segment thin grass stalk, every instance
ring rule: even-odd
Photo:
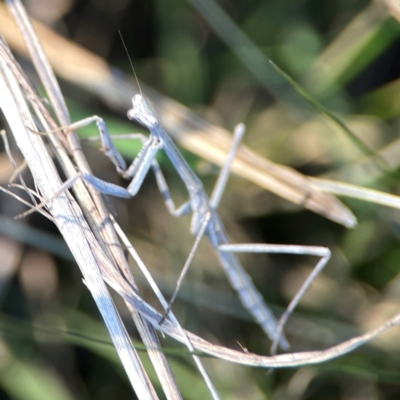
[[[0,83],[0,106],[5,116],[17,143],[31,171],[38,189],[45,199],[53,199],[47,207],[60,231],[63,235],[81,269],[85,282],[91,292],[110,332],[112,339],[132,385],[140,398],[147,399],[157,399],[156,394],[143,367],[126,331],[103,280],[93,249],[93,244],[97,243],[90,230],[78,206],[69,193],[65,192],[54,198],[61,184],[61,180],[40,136],[32,134],[37,128],[31,116],[18,82],[6,59],[9,53],[1,40],[0,64],[1,68]]]
[[[90,186],[86,186],[78,180],[78,184],[75,188],[75,193],[85,213],[86,218],[106,254],[110,255],[116,266],[130,283],[134,291],[139,291],[132,275],[116,234],[110,221],[110,216],[100,193]],[[24,37],[37,71],[53,105],[61,125],[66,126],[71,123],[67,108],[58,84],[28,17],[20,1],[16,0],[7,2]],[[165,393],[168,399],[181,399],[180,393],[167,360],[162,351],[161,346],[153,328],[147,322],[142,320],[129,303],[127,305],[132,315],[134,321],[142,338]],[[72,130],[65,130],[68,144],[79,170],[88,174],[92,174],[89,166],[80,147],[79,141]],[[193,356],[194,360],[200,371],[214,399],[218,399],[218,395],[200,360],[197,356]],[[76,175],[75,170],[64,156],[61,164],[64,168],[66,175],[70,178]],[[55,145],[59,159],[61,158],[59,142]],[[189,351],[194,351],[189,342],[187,344]],[[174,323],[178,324],[176,318]]]

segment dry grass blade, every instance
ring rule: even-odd
[[[379,204],[390,207],[400,209],[400,197],[398,196],[376,190],[362,187],[354,185],[323,179],[313,178],[313,181],[321,190],[336,194],[336,195],[349,197],[359,199],[363,201],[367,201],[372,203]]]
[[[118,266],[131,281],[132,287],[135,287],[135,283],[130,274],[129,268],[120,246],[116,246],[118,241],[111,227],[107,221],[107,213],[100,194],[90,188],[91,194],[81,182],[78,182],[75,186],[75,192],[85,213],[86,218],[105,252],[111,257]],[[64,124],[69,124],[69,116],[64,105],[58,86],[49,68],[43,67],[43,64],[47,65],[45,61],[45,57],[41,51],[40,46],[35,40],[34,35],[21,9],[14,9],[14,10],[25,33],[26,39],[35,57],[37,67],[40,72],[53,104],[60,121]],[[180,398],[179,391],[174,381],[173,375],[169,368],[167,360],[161,350],[156,334],[152,331],[152,327],[145,322],[141,320],[140,316],[133,310],[130,311],[143,338],[145,344],[149,350],[150,357],[153,361],[155,367],[168,398],[175,399]],[[75,170],[69,160],[59,143],[54,143],[54,137],[52,137],[55,151],[68,177],[75,174]],[[68,144],[75,149],[79,149],[79,145],[71,131],[68,136]],[[79,157],[77,163],[82,170],[91,171],[83,156]],[[114,246],[107,246],[106,243],[114,243]]]
[[[87,190],[81,181],[75,185],[75,193],[84,211],[86,219],[105,253],[114,260],[115,266],[129,282],[133,290],[138,291],[137,287],[112,225],[110,223],[109,213],[103,202],[102,197],[95,189],[89,186]],[[27,15],[20,1],[9,1],[9,6],[20,28],[36,68],[53,106],[58,119],[63,126],[69,125],[71,123],[65,103],[57,82]],[[152,326],[141,319],[135,310],[127,304],[137,327],[142,338],[165,393],[168,399],[179,399],[181,396],[168,362],[162,351],[159,341]],[[67,148],[72,155],[77,166],[80,171],[90,174],[91,170],[80,148],[79,141],[72,130],[67,130],[66,134],[67,138]],[[68,178],[73,178],[76,173],[59,142],[54,143],[56,137],[52,136],[55,152]],[[208,387],[214,399],[219,397],[198,357],[194,355],[194,360]],[[187,340],[188,351],[194,350]],[[39,105],[41,100],[37,99],[35,104]],[[174,323],[179,326],[178,322],[175,318]],[[46,121],[50,120],[48,115]]]
[[[78,85],[99,96],[111,107],[125,113],[126,108],[130,101],[132,94],[139,92],[136,84],[119,74],[114,74],[108,66],[102,59],[61,37],[42,25],[36,22],[34,26],[43,45],[51,65],[59,76]],[[231,168],[233,172],[273,192],[294,203],[309,209],[345,226],[352,227],[356,222],[352,212],[333,196],[318,190],[307,177],[290,168],[272,162],[262,157],[243,146]],[[151,101],[155,112],[159,117],[161,123],[166,129],[183,147],[209,161],[222,166],[231,145],[231,136],[224,128],[216,126],[193,114],[188,108],[174,101],[143,85],[144,92]],[[26,54],[26,50],[21,38],[4,6],[0,3],[0,22],[3,34],[15,50]],[[61,58],[59,48],[64,50]]]
[[[110,332],[113,341],[127,372],[131,382],[140,398],[153,399],[157,397],[136,353],[133,347],[102,278],[100,270],[93,251],[97,243],[85,221],[79,208],[68,192],[64,192],[49,204],[48,208],[56,224],[63,235],[80,267],[86,283],[96,302]],[[31,134],[38,129],[31,116],[18,82],[15,75],[16,71],[9,67],[10,54],[2,41],[1,48],[0,105],[18,145],[26,160],[41,194],[46,199],[52,199],[61,185],[60,178],[40,136]]]

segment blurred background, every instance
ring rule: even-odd
[[[252,0],[244,2],[229,0],[220,1],[62,0],[24,1],[30,15],[61,35],[107,61],[116,76],[133,75],[118,30],[122,34],[140,81],[186,106],[207,121],[231,131],[239,121],[248,125],[244,143],[257,154],[310,176],[333,179],[395,194],[399,193],[400,56],[400,8],[396,1]],[[0,399],[85,399],[134,398],[129,385],[111,345],[93,300],[83,285],[80,273],[54,226],[37,214],[15,222],[12,218],[26,209],[9,196],[0,196],[0,307]],[[379,325],[400,310],[399,210],[348,198],[340,199],[355,215],[359,223],[351,230],[278,196],[244,179],[232,174],[219,209],[231,241],[328,246],[332,252],[332,259],[310,288],[285,329],[293,351],[324,349]],[[223,399],[398,399],[400,394],[400,359],[399,330],[394,329],[373,342],[344,357],[320,365],[273,371],[243,367],[205,358],[205,364]],[[209,244],[204,239],[173,308],[184,327],[214,343],[267,355],[270,343],[242,307],[228,283]],[[190,218],[173,219],[167,212],[151,173],[136,197],[128,201],[106,198],[111,208],[168,299],[194,240],[189,233]],[[311,256],[255,255],[239,256],[262,294],[277,316],[281,314],[317,261]],[[81,77],[66,79],[66,74],[60,81],[73,121],[95,114],[104,117],[111,133],[141,131],[125,119],[129,103],[122,107],[113,103],[113,81],[97,81],[96,87]],[[208,396],[185,351],[173,341],[164,340],[165,347],[185,399],[202,399]],[[384,168],[365,154],[364,148],[308,102],[268,63],[269,58],[306,90],[315,102],[340,117],[359,140],[383,158]],[[96,145],[82,144],[96,176],[126,186]],[[200,156],[180,148],[210,194],[220,168]],[[176,204],[184,203],[188,196],[172,165],[161,154],[160,161]],[[5,187],[13,171],[4,151],[0,160],[0,184]],[[139,145],[125,141],[119,145],[128,161],[134,158]],[[131,262],[144,297],[156,305],[150,291]],[[56,49],[60,65],[75,61],[66,48]],[[133,338],[138,336],[121,301],[116,298]],[[26,58],[18,58],[34,83],[38,82]],[[82,136],[97,135],[94,126],[82,130]],[[97,69],[81,73],[96,77]],[[13,156],[21,164],[17,149]]]

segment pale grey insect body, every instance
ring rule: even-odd
[[[220,251],[218,246],[230,243],[221,220],[215,210],[210,206],[210,202],[203,188],[202,183],[187,163],[173,142],[160,125],[143,96],[135,95],[132,99],[133,107],[127,113],[129,119],[134,120],[145,126],[151,132],[149,143],[157,137],[161,141],[163,149],[167,154],[187,188],[190,200],[178,209],[174,206],[164,179],[160,179],[160,174],[156,173],[157,181],[168,208],[173,215],[180,216],[192,212],[191,233],[196,236],[208,213],[212,214],[205,233],[216,250],[221,263],[233,288],[239,295],[243,304],[254,317],[271,339],[275,338],[277,323],[272,313],[266,305],[254,285],[251,278],[245,271],[234,254]],[[281,348],[288,349],[288,343],[282,336],[280,342]],[[151,165],[149,161],[146,173]],[[143,161],[146,155],[142,154]],[[136,159],[140,158],[140,153]],[[129,186],[133,185],[133,181]]]

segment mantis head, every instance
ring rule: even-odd
[[[128,110],[127,115],[130,120],[136,121],[144,126],[149,129],[150,129],[159,124],[148,104],[144,97],[140,94],[138,94],[132,97],[132,108]]]

